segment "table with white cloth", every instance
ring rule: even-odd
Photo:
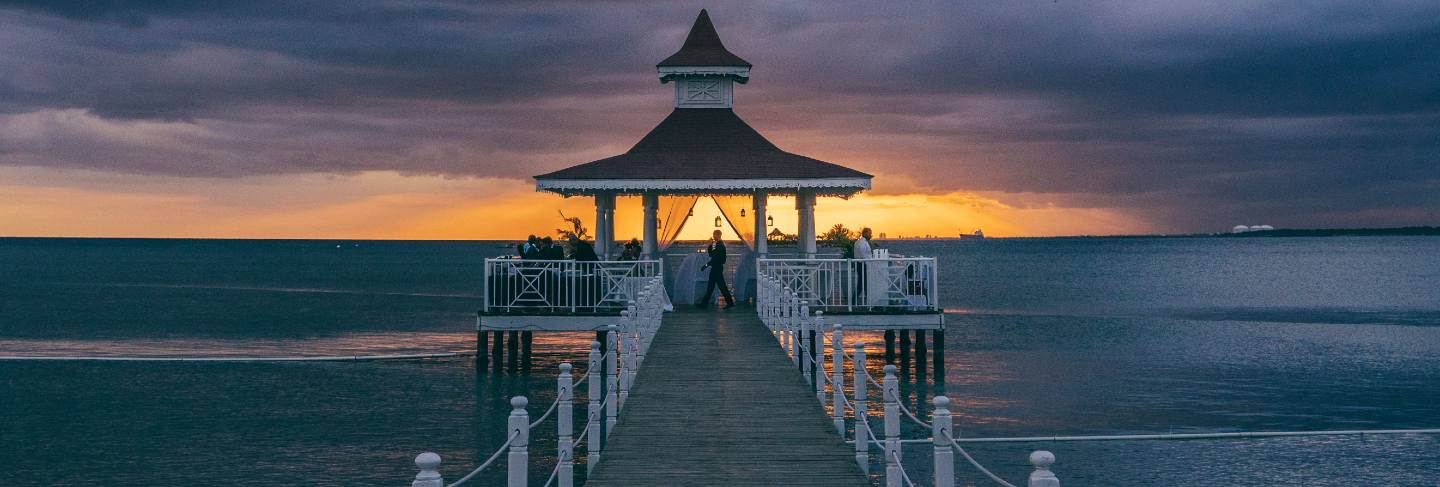
[[[708,272],[700,270],[708,261],[708,256],[703,253],[690,253],[685,257],[675,275],[671,297],[673,301],[688,304],[693,304],[699,301],[705,291],[705,287],[708,283]]]
[[[757,266],[756,253],[752,252],[748,252],[742,256],[732,281],[734,294],[735,299],[740,302],[745,302],[755,299],[757,292],[757,283],[756,279],[757,271]]]

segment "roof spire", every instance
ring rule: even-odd
[[[751,67],[751,64],[730,52],[725,48],[711,21],[707,11],[702,9],[695,21],[684,43],[679,51],[659,63],[657,67],[703,66],[721,67]]]

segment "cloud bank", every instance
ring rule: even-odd
[[[876,173],[880,196],[980,194],[1008,208],[1101,211],[1145,220],[1145,231],[1221,231],[1238,222],[1263,220],[1288,227],[1429,224],[1440,220],[1440,3],[1424,2],[1038,2],[918,2],[730,3],[708,6],[727,47],[756,65],[751,83],[737,89],[737,111],[782,148]],[[222,180],[392,173],[437,178],[496,178],[520,189],[532,175],[623,152],[669,111],[669,87],[657,84],[652,66],[677,48],[701,4],[628,2],[352,2],[10,2],[0,9],[0,166],[166,178],[200,187]]]

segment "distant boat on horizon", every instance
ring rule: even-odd
[[[981,229],[977,229],[972,233],[960,233],[959,236],[960,239],[981,239],[986,238]]]

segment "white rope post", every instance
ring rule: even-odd
[[[903,473],[897,460],[901,454],[900,429],[900,416],[898,404],[898,380],[896,376],[896,366],[887,364],[884,368],[884,374],[882,395],[884,406],[884,429],[885,439],[884,458],[886,466],[886,487],[901,487],[903,483]]]
[[[863,342],[858,342],[853,345],[854,349],[854,365],[853,374],[854,392],[855,440],[855,458],[862,471],[868,475],[869,471],[869,447],[870,439],[866,427],[868,423],[867,404],[866,354]]]
[[[1029,456],[1030,463],[1035,467],[1035,471],[1030,474],[1028,481],[1028,487],[1060,487],[1060,483],[1058,479],[1050,469],[1055,460],[1054,455],[1048,451],[1034,451]]]
[[[824,367],[825,359],[825,352],[823,330],[823,311],[816,310],[814,318],[812,322],[812,333],[815,338],[812,344],[813,348],[814,382],[817,400],[823,408],[826,402],[825,381],[825,371]]]
[[[811,328],[811,322],[808,305],[801,301],[800,309],[800,315],[797,320],[799,328],[798,340],[801,342],[800,355],[801,369],[807,383],[814,381],[812,369],[813,369],[811,360],[813,352],[808,345],[807,336]]]
[[[431,452],[425,452],[420,454],[415,458],[414,462],[419,471],[412,483],[411,487],[444,487],[444,482],[442,476],[438,471],[438,467],[442,461],[438,454]]]
[[[781,321],[782,331],[785,335],[786,347],[792,359],[792,364],[799,365],[799,356],[792,326],[795,312],[793,295],[791,290],[787,288],[785,291],[783,310],[783,317]]]
[[[632,339],[628,331],[632,326],[630,322],[635,315],[635,307],[632,302],[628,310],[622,311],[622,321],[624,325],[616,336],[615,346],[619,355],[617,372],[618,394],[615,410],[621,410],[629,396],[630,356],[630,343]]]
[[[557,475],[559,487],[572,487],[574,478],[573,469],[573,379],[571,372],[573,367],[571,363],[565,362],[559,365],[560,373],[557,379],[558,400],[557,413],[558,458],[559,462]]]
[[[607,354],[606,367],[606,402],[611,407],[605,408],[606,422],[604,435],[607,439],[612,432],[618,417],[618,356],[621,352],[618,348],[616,326],[612,324],[607,326],[607,348],[611,351]]]
[[[934,448],[933,460],[934,482],[934,487],[953,487],[955,482],[954,467],[954,456],[949,438],[952,438],[952,419],[948,408],[950,401],[945,395],[939,395],[932,400],[934,407],[931,419],[932,425],[932,436]]]
[[[831,358],[832,368],[831,393],[832,419],[842,440],[845,435],[844,410],[844,399],[843,390],[844,376],[843,372],[844,364],[843,335],[841,324],[835,324],[833,330],[832,337]]]
[[[603,366],[600,351],[600,342],[592,340],[588,366],[588,388],[587,392],[588,404],[587,432],[588,437],[587,450],[587,474],[593,471],[600,458],[601,450],[600,419],[603,413],[603,406],[601,402],[601,390],[602,380],[600,374]]]
[[[511,399],[512,411],[509,417],[509,432],[514,438],[509,449],[507,460],[508,476],[507,487],[527,487],[528,481],[529,414],[525,409],[528,404],[528,399],[524,396],[516,396]]]

